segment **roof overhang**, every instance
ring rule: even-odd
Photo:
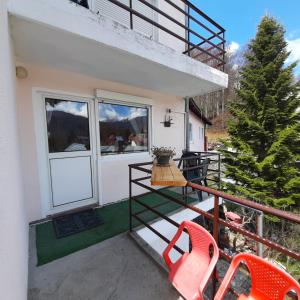
[[[16,59],[22,62],[44,65],[87,75],[104,80],[108,80],[178,96],[191,96],[200,95],[218,90],[227,87],[228,78],[226,74],[178,52],[129,29],[103,16],[98,16],[87,10],[68,1],[56,0],[49,1],[23,0],[11,0],[9,4],[9,10],[11,17],[11,30],[15,48]]]
[[[200,120],[202,120],[203,123],[208,125],[212,125],[211,121],[206,118],[203,113],[199,107],[192,98],[189,101],[189,110],[193,112]]]

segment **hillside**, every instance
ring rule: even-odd
[[[228,119],[229,121],[231,117],[230,113],[225,111],[225,112],[212,119],[211,118],[212,126],[209,127],[207,131],[208,142],[211,143],[217,143],[220,138],[228,138],[227,125]]]

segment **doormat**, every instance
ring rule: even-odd
[[[103,224],[104,222],[100,215],[96,213],[94,209],[89,209],[84,211],[73,213],[62,216],[57,217],[53,219],[53,224],[55,231],[56,236],[58,239],[78,233],[98,226]]]
[[[35,226],[36,230],[36,241],[37,257],[38,261],[37,265],[40,266],[50,262],[108,239],[125,232],[129,230],[129,200],[110,204],[94,210],[96,214],[100,216],[104,220],[104,224],[87,230],[58,239],[56,236],[52,220]],[[168,214],[181,208],[181,206],[171,201],[167,202],[160,195],[153,193],[141,196],[140,200],[150,206],[156,207],[163,214]],[[159,217],[151,211],[145,211],[142,215],[143,219],[148,222],[149,222]],[[164,189],[164,193],[167,195],[172,196],[179,200],[182,200],[182,195],[171,190]],[[137,203],[133,206],[136,212],[145,208]],[[133,220],[133,227],[140,225],[140,224],[137,220]],[[188,203],[193,203],[195,199],[188,197]],[[163,203],[165,205],[159,205]]]

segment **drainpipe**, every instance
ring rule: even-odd
[[[190,146],[189,131],[189,97],[185,97],[185,151],[189,151],[190,150]]]

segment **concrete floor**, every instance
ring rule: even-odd
[[[87,300],[126,300],[138,300],[167,299],[174,300],[182,299],[168,281],[167,273],[160,267],[146,254],[140,249],[130,236],[123,234],[67,256],[42,266],[36,268],[36,262],[35,231],[33,226],[30,230],[29,286],[28,291],[28,300],[78,300],[82,299]]]

